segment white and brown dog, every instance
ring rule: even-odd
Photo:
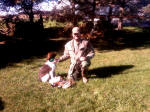
[[[60,76],[56,76],[55,70],[56,68],[56,62],[55,58],[56,54],[55,52],[49,52],[47,56],[47,60],[45,64],[41,67],[38,75],[40,81],[44,82],[48,82],[52,85],[54,85],[62,80]]]

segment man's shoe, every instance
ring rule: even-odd
[[[89,80],[85,77],[81,78],[83,79],[83,83],[87,83],[88,81]]]
[[[64,89],[68,88],[72,86],[70,81],[66,82],[62,87]]]

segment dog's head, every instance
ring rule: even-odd
[[[56,56],[56,52],[48,52],[47,57],[46,61],[47,60],[54,59]]]

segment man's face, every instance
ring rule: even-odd
[[[72,31],[72,33],[73,39],[78,41],[79,39],[80,41],[80,34],[79,30],[75,29]]]

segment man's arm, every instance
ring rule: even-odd
[[[69,52],[66,46],[65,47],[64,53],[58,60],[59,62],[63,61],[69,58],[70,56],[69,57]]]
[[[86,57],[88,59],[90,59],[94,57],[95,53],[94,49],[91,43],[89,41],[88,44],[87,48],[89,52],[88,53]]]

